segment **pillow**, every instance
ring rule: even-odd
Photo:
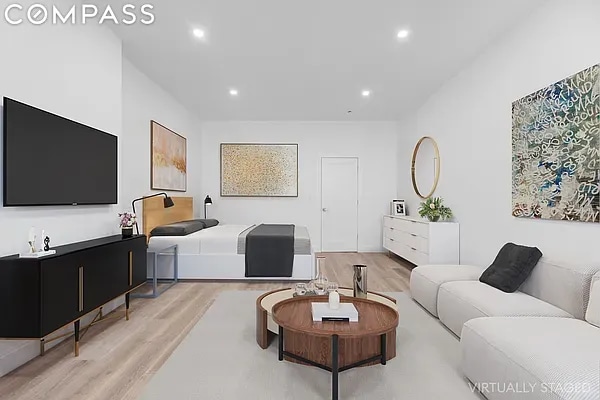
[[[205,227],[203,220],[188,220],[159,226],[154,228],[150,233],[150,236],[184,236],[197,231],[204,229]]]
[[[198,221],[202,221],[204,224],[205,228],[208,228],[216,226],[219,224],[219,221],[215,219],[202,219]]]
[[[530,247],[519,245],[512,243],[507,243],[502,248],[491,265],[484,271],[479,280],[484,283],[503,291],[509,293],[515,292],[528,277],[543,254],[537,247]]]
[[[590,296],[587,311],[585,317],[586,321],[596,326],[600,327],[600,273],[598,273],[593,277],[592,282]]]

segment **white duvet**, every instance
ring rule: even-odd
[[[158,251],[178,243],[178,248],[179,254],[237,254],[238,237],[240,233],[247,229],[252,225],[226,225],[219,225],[201,230],[185,236],[159,236],[151,237],[149,241],[149,251]]]

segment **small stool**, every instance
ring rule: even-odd
[[[423,265],[413,268],[410,279],[410,286],[411,296],[428,311],[433,315],[438,317],[437,308],[438,290],[443,283],[455,281],[461,281],[478,280],[484,271],[483,267],[467,265]]]

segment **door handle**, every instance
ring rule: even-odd
[[[78,312],[82,312],[84,308],[84,298],[83,287],[84,283],[83,270],[83,266],[79,266],[79,291],[78,308]]]
[[[133,264],[132,255],[132,251],[129,251],[129,286],[131,286],[133,285],[133,281],[132,276],[133,272],[132,270]]]
[[[323,213],[324,212],[327,212],[329,210],[326,208],[322,208]]]

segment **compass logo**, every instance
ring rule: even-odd
[[[132,4],[125,4],[118,8],[114,8],[109,5],[102,7],[92,4],[80,4],[69,7],[60,7],[55,5],[49,6],[37,3],[26,5],[18,3],[11,3],[4,10],[4,17],[5,21],[12,25],[20,25],[26,23],[37,25],[50,24],[54,25],[63,24],[81,24],[96,23],[100,25],[107,24],[113,24],[117,25],[121,24],[128,25],[139,23],[146,25],[154,24],[155,18],[152,4],[144,4],[140,6]]]

